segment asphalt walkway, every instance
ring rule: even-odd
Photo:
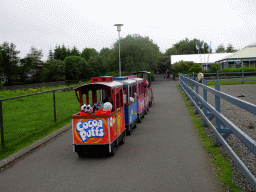
[[[203,147],[194,127],[189,113],[177,87],[178,81],[167,80],[163,81],[153,81],[153,89],[155,98],[155,102],[141,123],[132,131],[132,135],[126,137],[126,143],[119,146],[114,157],[97,155],[93,154],[83,158],[78,157],[72,150],[72,134],[71,130],[52,140],[47,144],[11,164],[0,173],[0,181],[1,191],[91,191],[96,191],[113,192],[117,191],[126,192],[136,191],[159,192],[165,191],[196,192],[213,192],[222,191],[221,187],[215,175],[210,161]]]

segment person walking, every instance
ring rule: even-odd
[[[169,79],[169,69],[166,70],[167,79]]]

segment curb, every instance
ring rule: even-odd
[[[64,132],[70,128],[71,128],[72,124],[71,123],[58,130],[43,138],[30,145],[23,149],[22,149],[19,151],[0,161],[0,168],[1,168],[12,162],[18,158],[22,156],[36,148],[50,140],[55,137]]]

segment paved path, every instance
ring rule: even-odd
[[[72,135],[70,130],[40,148],[18,160],[0,173],[0,188],[2,192],[15,191],[15,192],[24,191],[28,192],[31,191],[83,191],[123,192],[144,191],[151,192],[174,191],[189,192],[193,191],[198,192],[222,191],[220,185],[217,180],[210,162],[192,123],[189,113],[178,91],[177,85],[178,81],[157,81],[153,83],[155,102],[146,116],[142,123],[137,125],[137,129],[134,129],[131,136],[126,136],[126,143],[118,147],[115,157],[110,157],[97,154],[89,155],[84,158],[79,158],[76,154],[72,152]]]

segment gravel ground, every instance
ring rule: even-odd
[[[221,113],[251,138],[256,141],[256,116],[234,105],[223,99],[220,99],[221,103]],[[232,133],[226,140],[231,147],[239,156],[239,157],[252,173],[256,177],[256,158],[254,154]],[[242,85],[221,85],[220,91],[230,95],[253,104],[256,105],[256,84],[246,84]],[[227,152],[224,146],[220,146],[220,151],[221,149],[222,154],[227,156],[234,174],[233,181],[235,183],[244,191],[254,191],[252,186],[247,179],[233,161]],[[206,134],[215,142],[215,134],[210,127],[204,127]],[[208,97],[208,102],[213,106],[215,106],[215,96],[211,93],[207,91]],[[203,90],[199,88],[199,93],[203,98]],[[215,123],[215,117],[212,123]],[[198,116],[202,117],[200,113]],[[213,88],[215,86],[209,86]],[[228,188],[226,191],[230,191]]]

